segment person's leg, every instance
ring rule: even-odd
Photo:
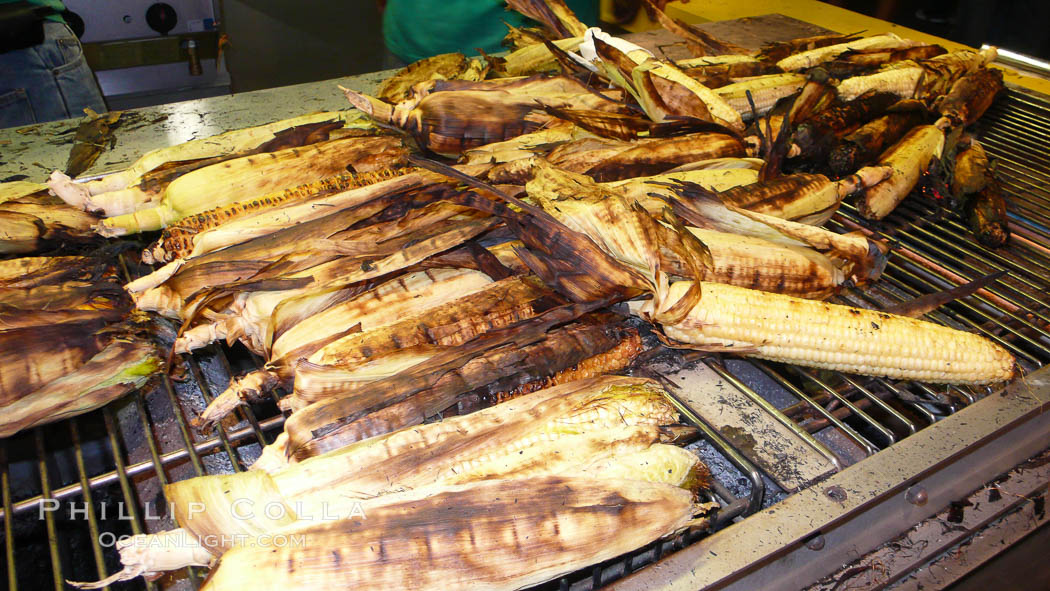
[[[81,116],[85,107],[104,113],[106,108],[96,81],[86,62],[79,42],[65,24],[49,22],[44,24],[45,38],[41,45],[0,54],[0,127],[8,127]]]
[[[65,107],[64,117],[78,117],[83,115],[85,107],[98,112],[106,112],[106,107],[96,80],[86,61],[81,44],[68,26],[60,23],[49,22],[45,25],[45,43],[38,47],[44,61],[51,66],[53,77]]]

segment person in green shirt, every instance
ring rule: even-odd
[[[507,11],[504,0],[387,0],[383,11],[382,26],[384,38],[388,51],[406,64],[423,58],[444,53],[461,52],[467,55],[477,55],[479,48],[491,54],[505,49],[499,44],[508,31],[503,22],[519,27],[537,24],[515,11]],[[594,26],[598,20],[598,0],[567,0],[567,4],[581,22]]]
[[[92,72],[86,62],[80,42],[60,15],[66,9],[60,0],[0,0],[0,128],[17,126],[82,116],[86,107],[98,112],[107,111],[101,92]]]

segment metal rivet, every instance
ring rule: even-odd
[[[906,491],[905,498],[911,504],[918,506],[924,506],[928,501],[928,492],[922,485],[916,485],[911,487]]]
[[[824,493],[830,498],[835,501],[840,503],[845,502],[847,498],[847,494],[845,490],[840,486],[836,485],[837,486],[832,486],[824,490]]]
[[[806,547],[811,550],[816,551],[822,550],[825,546],[825,539],[823,535],[817,534],[812,538],[805,543]]]

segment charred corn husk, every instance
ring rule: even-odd
[[[553,295],[535,277],[510,277],[490,284],[473,294],[460,294],[453,300],[430,311],[422,311],[380,329],[353,334],[322,349],[311,359],[318,364],[348,366],[380,358],[385,354],[399,349],[428,345],[448,347],[457,346],[483,333],[530,317],[542,309],[541,298],[549,298]]]
[[[366,172],[398,163],[405,155],[399,139],[391,137],[367,137],[331,140],[313,145],[235,159],[188,173],[168,185],[158,206],[103,220],[97,231],[105,236],[115,236],[160,229],[187,216],[219,206],[246,200],[272,192],[343,172],[350,166],[359,171]]]
[[[984,245],[993,248],[1002,247],[1008,240],[1010,235],[1005,198],[992,170],[991,164],[982,146],[976,140],[970,139],[965,147],[956,151],[952,167],[951,192],[957,204],[962,206],[960,212],[967,221],[976,238]]]
[[[293,322],[267,317],[267,326],[275,331],[272,335],[273,342],[266,351],[268,360],[267,366],[232,381],[230,387],[212,401],[199,419],[198,424],[207,429],[245,401],[257,399],[284,381],[290,382],[298,360],[318,354],[326,346],[354,332],[366,333],[397,323],[400,318],[408,314],[422,314],[433,308],[482,290],[492,283],[488,276],[476,271],[467,270],[434,269],[410,274],[384,283],[374,289],[358,294],[351,292],[342,298],[330,302],[322,297],[319,303],[328,305],[317,310],[297,311]],[[279,317],[281,309],[271,313]]]
[[[1007,214],[1006,201],[999,184],[990,174],[988,181],[982,189],[970,196],[964,207],[964,212],[971,229],[980,243],[991,248],[998,248],[1005,245],[1010,237],[1010,232]]]
[[[688,526],[696,510],[691,491],[661,482],[566,476],[547,477],[483,481],[466,485],[434,487],[379,498],[358,504],[368,520],[344,513],[344,518],[320,523],[303,521],[246,537],[247,541],[223,554],[204,586],[209,589],[241,588],[245,581],[244,569],[261,573],[259,585],[269,588],[267,582],[304,588],[316,586],[381,589],[403,584],[420,589],[467,589],[480,582],[488,589],[516,590],[612,557]],[[87,589],[134,577],[152,566],[184,565],[205,559],[193,537],[177,535],[174,541],[140,535],[121,545],[121,554],[127,565],[124,571]],[[259,540],[270,535],[302,541],[277,563],[250,565],[276,548]],[[502,567],[464,570],[463,561],[479,558]],[[511,545],[504,539],[506,528],[534,532]],[[437,533],[445,528],[469,534],[475,541],[468,550],[458,543],[459,534]],[[477,519],[485,504],[494,521]],[[423,567],[429,572],[422,576],[408,574]],[[615,499],[618,509],[611,513],[606,506]],[[607,531],[617,531],[618,539],[610,542]],[[235,584],[229,571],[241,571]],[[332,577],[332,582],[321,582],[325,572]],[[178,549],[189,538],[191,547]],[[381,558],[374,551],[386,547]],[[528,492],[514,491],[523,486]]]
[[[780,99],[797,93],[806,84],[806,77],[800,74],[790,73],[781,73],[758,76],[716,88],[714,92],[721,97],[746,120],[752,119],[756,115],[761,116],[769,112]],[[755,104],[754,111],[746,95],[749,91]]]
[[[688,116],[714,121],[738,132],[742,132],[745,128],[739,111],[730,104],[724,96],[708,88],[671,64],[651,59],[634,68],[631,74],[637,99],[649,117],[658,122],[674,116]]]
[[[235,154],[247,154],[276,139],[281,133],[296,127],[334,121],[356,128],[370,127],[370,123],[358,113],[351,111],[319,112],[258,126],[235,130],[209,137],[196,139],[173,146],[155,149],[143,155],[127,169],[85,183],[75,183],[67,176],[57,171],[53,173],[48,183],[52,192],[74,207],[90,211],[105,210],[101,203],[95,203],[94,196],[122,190],[137,185],[148,172],[194,161],[226,157]],[[138,203],[130,203],[121,206],[130,211],[140,208]],[[145,197],[145,193],[139,193],[138,197]]]
[[[413,86],[418,83],[434,79],[456,79],[479,80],[484,78],[484,70],[479,60],[469,58],[461,53],[447,53],[425,58],[410,64],[385,80],[379,87],[377,91],[377,98],[392,103],[396,103],[409,97]]]
[[[401,491],[494,479],[525,479],[557,474],[586,475],[591,478],[616,478],[633,470],[633,478],[685,487],[690,491],[706,486],[710,474],[694,453],[658,443],[668,437],[658,426],[675,421],[677,413],[662,397],[658,388],[641,380],[626,378],[603,378],[537,392],[479,412],[397,432],[383,438],[363,441],[348,447],[268,473],[257,470],[240,474],[202,477],[176,483],[166,490],[184,529],[152,536],[140,536],[140,551],[120,553],[126,569],[108,579],[109,583],[143,574],[210,562],[199,552],[180,556],[188,562],[178,563],[179,554],[153,554],[148,546],[166,547],[161,536],[177,537],[188,547],[216,555],[233,545],[234,536],[271,532],[325,514],[366,503],[366,510],[404,497]],[[280,516],[270,511],[243,518],[229,510],[248,497],[255,502],[286,508]]]
[[[839,290],[847,275],[829,257],[806,246],[778,244],[764,239],[693,228],[688,229],[710,250],[713,264],[702,278],[708,281],[722,283],[810,299],[824,299]],[[689,267],[683,262],[673,257],[662,264],[669,274],[688,277]]]
[[[547,152],[557,146],[567,142],[593,136],[588,132],[570,123],[562,123],[552,125],[541,130],[525,134],[500,142],[495,142],[465,151],[466,164],[472,165],[479,164],[494,164],[511,162]]]
[[[303,549],[241,548],[226,553],[203,588],[213,591],[243,587],[245,571],[258,573],[258,586],[266,590],[299,587],[326,579],[325,586],[342,589],[383,588],[400,585],[421,589],[469,589],[480,585],[493,590],[514,590],[549,580],[594,562],[609,559],[687,526],[693,513],[692,494],[669,485],[628,481],[552,478],[516,483],[512,481],[485,482],[375,511],[375,522],[346,521],[294,530],[308,541]],[[517,537],[509,544],[505,538],[508,529],[543,533]],[[460,533],[465,532],[477,542],[470,549],[462,548]],[[462,568],[469,555],[469,560],[500,567]],[[498,521],[477,521],[474,514],[499,515]],[[423,514],[435,516],[433,522],[417,520]],[[612,501],[619,506],[613,513],[604,506]],[[334,562],[343,566],[333,573]],[[452,507],[459,516],[451,518]],[[399,532],[395,540],[389,534]]]
[[[777,65],[785,71],[796,71],[817,66],[824,62],[833,60],[837,56],[850,50],[884,49],[899,49],[918,45],[917,42],[903,39],[894,34],[890,33],[812,49],[786,57],[778,61]]]
[[[39,256],[35,257],[23,257],[0,260],[0,294],[4,288],[26,288],[67,281],[95,283],[108,276],[112,277],[115,271],[109,263],[97,257],[79,256],[60,256],[52,257]],[[6,297],[0,295],[0,299],[7,303]]]
[[[412,134],[421,147],[442,155],[457,156],[470,149],[536,131],[554,119],[543,110],[544,106],[571,108],[620,110],[620,106],[600,94],[591,92],[583,84],[564,76],[547,77],[538,76],[507,83],[481,82],[457,89],[431,92],[421,96],[418,92],[411,98],[392,106],[373,97],[343,88],[345,96],[352,105],[377,121],[397,126]]]
[[[861,215],[869,219],[878,220],[889,214],[911,191],[916,185],[921,175],[926,171],[933,159],[939,158],[944,147],[945,141],[944,133],[934,125],[925,125],[913,129],[880,156],[879,165],[892,167],[893,173],[887,180],[863,190],[857,209]]]
[[[582,172],[600,182],[613,181],[661,173],[685,164],[716,158],[738,158],[746,155],[746,149],[742,141],[730,135],[715,133],[703,133],[663,139],[656,139],[639,142],[619,142],[615,144],[604,144],[604,149],[577,162],[567,157],[569,149],[553,151],[550,156],[551,163],[574,172]],[[593,165],[591,160],[598,160]]]
[[[67,270],[55,269],[55,262],[33,259],[21,263],[8,261],[1,266],[6,274],[22,271],[24,275],[9,279],[0,289],[0,395],[0,437],[7,437],[21,430],[93,410],[145,383],[162,365],[154,346],[147,337],[147,318],[130,312],[130,302],[112,280],[113,267],[98,259],[63,257],[56,262]],[[89,279],[84,283],[73,279]]]
[[[573,307],[552,310],[518,325],[492,331],[459,347],[425,355],[416,363],[395,375],[332,395],[293,414],[286,426],[289,437],[288,451],[299,459],[320,454],[356,441],[422,422],[452,405],[461,394],[494,384],[496,389],[505,389],[509,383],[551,375],[613,346],[622,339],[625,329],[615,324],[574,324],[548,332],[554,319],[560,318]],[[322,387],[335,387],[350,372],[301,363],[297,370],[297,380],[307,374]]]
[[[754,56],[734,54],[706,56],[676,61],[676,66],[692,77],[697,78],[712,77],[725,79],[747,77],[778,73],[780,69],[773,64],[760,60]]]
[[[756,56],[759,60],[775,63],[789,56],[832,45],[837,45],[861,39],[858,35],[841,35],[833,34],[799,38],[781,42],[776,42],[765,44]]]
[[[64,204],[43,204],[13,200],[0,203],[0,254],[22,254],[35,252],[64,243],[87,243],[97,239],[92,227],[99,220],[96,216],[70,207]]]
[[[869,91],[890,92],[902,98],[917,98],[925,101],[929,101],[947,92],[956,81],[966,74],[975,70],[994,58],[994,50],[978,52],[962,50],[918,61],[905,61],[889,64],[878,72],[868,75],[852,77],[842,81],[838,87],[839,96],[845,100],[849,100]]]
[[[195,249],[207,232],[220,227],[229,228],[232,221],[254,216],[266,210],[277,209],[289,204],[342,192],[387,181],[403,175],[408,172],[400,169],[381,169],[370,173],[345,174],[313,181],[288,189],[268,194],[257,199],[232,203],[227,206],[215,208],[185,218],[163,230],[159,239],[141,254],[144,263],[162,263],[194,255],[199,255],[229,244],[226,240],[213,248]],[[324,211],[329,206],[317,206],[316,211]],[[255,237],[245,232],[245,240]]]
[[[544,24],[558,38],[564,38],[583,35],[588,28],[576,16],[563,0],[509,0],[507,3],[509,8],[517,11],[532,19]]]
[[[569,368],[561,370],[551,376],[526,382],[509,390],[503,390],[493,393],[482,394],[483,399],[497,403],[501,403],[520,396],[543,389],[575,381],[611,374],[622,370],[629,366],[644,349],[640,335],[635,330],[628,330],[620,342],[610,349],[587,358]]]
[[[548,48],[543,43],[535,43],[516,50],[501,58],[497,57],[486,56],[486,60],[490,63],[492,70],[497,76],[516,77],[549,72],[557,69],[557,60]],[[551,41],[560,49],[569,52],[573,52],[579,49],[584,40],[584,36],[579,36]]]
[[[956,126],[967,126],[972,124],[981,117],[1004,87],[1002,70],[990,68],[981,68],[972,73],[965,75],[953,84],[949,93],[939,100],[937,107],[938,111],[946,121],[939,121],[938,125],[943,128],[949,125]]]
[[[752,166],[752,159],[723,159],[727,166],[735,162],[739,163],[741,167],[700,169],[677,172],[670,172],[657,175],[638,177],[604,184],[631,201],[635,201],[646,207],[651,213],[658,214],[668,200],[673,199],[672,192],[665,183],[682,182],[694,183],[712,191],[721,192],[735,187],[752,184],[758,181],[758,167]],[[718,159],[707,162],[715,163]]]
[[[1014,376],[1014,359],[1005,349],[983,337],[915,319],[896,316],[886,313],[772,294],[731,286],[705,282],[701,285],[699,302],[681,320],[661,325],[670,339],[701,348],[733,352],[769,360],[852,373],[938,383],[985,384],[1006,381]],[[631,304],[636,312],[660,324],[661,311],[651,302]],[[671,284],[668,302],[676,302],[692,285],[689,281]]]
[[[886,167],[870,167],[859,170],[855,175],[834,182],[821,174],[796,174],[729,189],[718,194],[719,199],[727,205],[784,219],[819,225],[828,219],[837,209],[845,197],[866,187],[876,186],[891,173]]]
[[[979,191],[987,184],[990,167],[990,161],[982,145],[971,138],[964,147],[960,145],[955,154],[953,162],[951,183],[950,188],[953,196],[960,198]]]
[[[829,169],[835,176],[842,176],[876,161],[879,155],[888,147],[898,142],[908,131],[924,122],[926,116],[922,107],[918,105],[918,101],[912,101],[917,107],[886,114],[871,121],[845,136],[831,148],[828,158]]]
[[[601,432],[615,427],[657,427],[676,423],[679,415],[655,384],[644,379],[613,376],[602,376],[547,388],[474,413],[397,431],[380,438],[365,439],[322,455],[302,461],[271,473],[278,488],[286,498],[302,498],[346,483],[352,497],[359,499],[440,482],[466,474],[485,457],[513,456],[532,445],[545,441],[554,442],[581,434]],[[489,476],[510,476],[520,468],[513,471]]]
[[[993,47],[987,47],[979,51],[965,50],[959,50],[918,62],[927,72],[920,90],[916,97],[931,103],[936,99],[948,93],[957,80],[966,75],[975,71],[993,61],[997,55],[997,49]]]
[[[45,385],[0,408],[3,418],[0,424],[0,437],[8,437],[24,429],[79,415],[100,407],[143,385],[163,368],[163,363],[154,344],[142,336],[129,336],[115,339],[79,367],[49,382]],[[46,359],[36,362],[47,364]]]
[[[15,200],[38,195],[45,195],[49,187],[45,184],[26,181],[9,181],[7,182],[0,182],[0,204],[11,200]]]
[[[307,367],[296,373],[293,395],[282,400],[282,406],[295,410],[328,396],[345,393],[357,386],[392,375],[405,368],[405,363],[412,365],[428,360],[443,348],[458,346],[480,335],[535,316],[546,307],[545,299],[553,295],[534,278],[512,277],[494,283],[472,294],[459,297],[427,311],[421,311],[402,320],[374,330],[348,335],[325,346],[310,357],[311,363],[330,368],[343,368],[338,373]],[[325,376],[335,377],[336,389],[329,386],[334,383]]]
[[[880,92],[872,92],[845,102],[837,102],[797,125],[792,136],[793,148],[799,152],[804,159],[815,162],[824,162],[831,147],[837,138],[857,129],[864,124],[883,114],[899,100],[895,94]]]
[[[764,239],[733,235],[715,231],[694,229],[693,234],[699,237],[708,250],[711,264],[704,269],[701,278],[806,297],[825,297],[836,290],[846,276],[826,256],[800,245],[780,245]],[[539,202],[546,211],[568,227],[587,235],[610,254],[618,259],[642,266],[640,255],[646,248],[636,241],[622,240],[613,231],[627,226],[632,218],[627,202],[615,194],[603,191],[601,187],[588,182],[586,178],[574,177],[564,172],[543,170],[526,187],[530,197]],[[665,272],[680,276],[692,276],[691,252],[672,248],[659,250],[660,268]],[[629,232],[621,231],[624,237],[630,236]]]
[[[661,389],[647,380],[612,376],[602,376],[560,385],[517,397],[504,403],[472,413],[400,430],[378,438],[364,439],[321,455],[269,470],[273,485],[283,498],[290,501],[321,497],[336,487],[351,499],[365,499],[402,490],[446,482],[469,475],[483,461],[504,458],[508,460],[531,446],[542,444],[552,460],[543,467],[553,473],[578,465],[577,461],[560,462],[555,454],[561,447],[559,440],[573,441],[576,436],[591,433],[601,433],[617,427],[648,428],[645,446],[661,439],[658,427],[675,423],[678,417],[676,409],[663,397]],[[234,499],[218,497],[217,493],[232,480],[252,480],[251,476],[233,475],[229,477],[207,477],[173,485],[173,502],[187,510],[190,503],[211,498],[228,503]],[[522,470],[508,461],[502,473],[488,473],[487,477],[509,477]],[[621,432],[615,440],[624,440],[635,435]]]
[[[830,62],[826,62],[822,67],[834,78],[843,79],[866,73],[873,69],[897,62],[910,60],[914,61],[928,59],[946,53],[945,49],[937,45],[922,45],[914,47],[892,50],[885,50],[881,49],[847,52],[840,55]]]

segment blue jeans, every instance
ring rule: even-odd
[[[81,116],[86,106],[100,113],[107,110],[98,85],[86,62],[80,42],[65,24],[49,21],[44,23],[44,41],[36,46],[0,54],[0,128],[11,127]]]

